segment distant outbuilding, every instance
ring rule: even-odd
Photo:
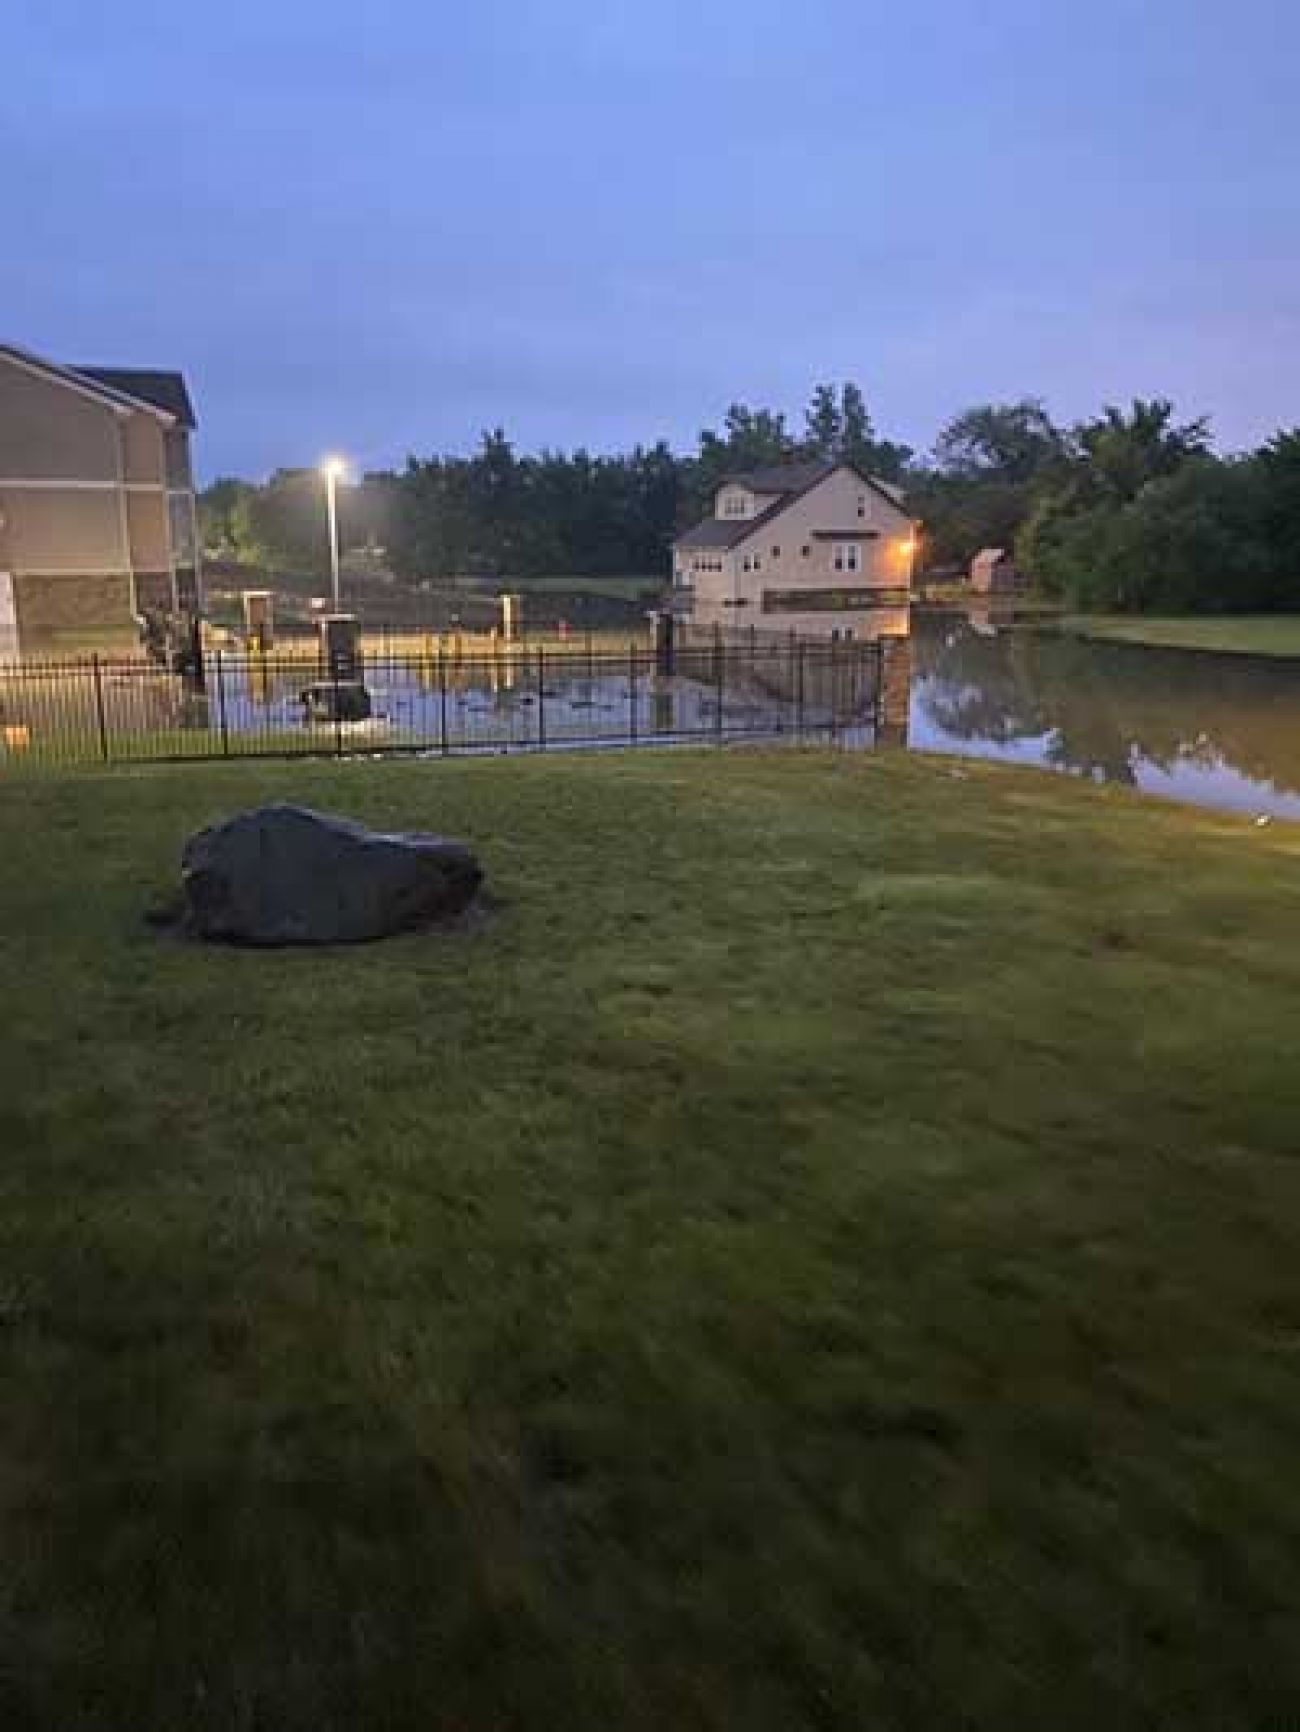
[[[989,547],[981,550],[971,562],[969,577],[971,589],[979,594],[1002,594],[1014,592],[1024,587],[1022,576],[1010,553],[1006,549]]]

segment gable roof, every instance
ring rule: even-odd
[[[714,498],[727,485],[742,485],[759,494],[775,494],[774,501],[753,517],[745,519],[706,518],[676,538],[673,545],[688,548],[730,548],[738,545],[757,529],[782,513],[787,507],[841,468],[848,468],[866,485],[879,494],[896,510],[906,512],[901,497],[892,487],[868,475],[854,464],[841,461],[788,464],[725,476],[713,490]]]
[[[764,467],[723,477],[714,492],[728,485],[742,485],[757,493],[786,494],[804,492],[838,468],[838,463],[826,461],[813,461],[801,463],[794,462]]]
[[[79,366],[73,370],[82,378],[86,378],[170,415],[187,428],[195,428],[196,419],[183,375],[179,371],[88,366]]]
[[[0,342],[0,355],[22,369],[48,379],[121,414],[144,410],[169,425],[179,420],[189,427],[196,425],[182,376],[178,373],[155,373],[124,369],[76,368],[55,363],[16,344]],[[183,404],[183,411],[153,397],[137,394],[118,381],[173,381],[179,388],[179,402]]]
[[[744,538],[755,525],[772,513],[773,508],[769,507],[767,511],[754,518],[744,519],[706,518],[676,538],[675,545],[683,547],[702,548],[727,548]]]

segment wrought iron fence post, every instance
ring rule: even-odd
[[[537,649],[538,726],[538,745],[541,750],[546,750],[545,701],[545,669],[543,648],[539,642]]]
[[[331,653],[330,658],[330,667],[332,686],[332,708],[334,727],[335,754],[340,760],[343,755],[342,744],[342,721],[339,700],[339,677],[337,656]]]
[[[110,754],[102,681],[102,674],[99,655],[95,653],[92,657],[93,677],[97,724],[102,761],[108,763]]]
[[[629,741],[634,746],[637,742],[637,682],[636,648],[634,643],[629,643]]]
[[[876,683],[874,707],[874,727],[875,743],[878,744],[885,724],[885,665],[886,657],[884,640],[882,636],[876,640]]]
[[[716,742],[720,747],[723,742],[723,716],[724,698],[725,652],[719,635],[715,650],[716,682],[715,700],[716,704],[715,725]]]
[[[222,653],[219,648],[214,654],[217,691],[219,734],[223,758],[229,755],[228,732],[224,679],[224,666]]]
[[[837,738],[839,685],[838,638],[832,637],[830,641],[829,690],[830,707],[829,736],[830,744],[835,745]]]
[[[448,719],[448,702],[446,668],[446,651],[440,637],[438,652],[440,735],[440,748],[442,756],[447,756],[449,752]]]
[[[795,723],[797,736],[802,740],[804,734],[805,714],[805,643],[800,639],[795,647]]]

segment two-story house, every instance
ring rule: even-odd
[[[674,603],[693,623],[845,637],[865,631],[874,608],[906,598],[911,584],[916,528],[896,490],[844,461],[780,465],[726,478],[715,491],[713,514],[677,539],[672,550]]]
[[[180,373],[59,365],[11,345],[0,345],[0,645],[29,645],[106,626],[131,630],[134,617],[147,610],[194,612],[201,601],[197,522],[189,442],[196,419]]]

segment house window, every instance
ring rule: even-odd
[[[801,548],[801,556],[804,558],[809,558],[811,550],[810,545],[804,544]]]
[[[865,496],[859,496],[857,503],[857,514],[860,519],[866,518],[866,503]]]
[[[742,493],[731,493],[726,496],[723,502],[723,515],[732,518],[744,518],[747,514],[747,497]]]
[[[861,571],[861,550],[858,542],[842,542],[833,544],[833,567],[835,571],[855,573]]]
[[[779,545],[773,545],[771,549],[771,554],[774,560],[780,557],[781,550]]]
[[[755,553],[752,558],[752,569],[756,572],[760,571],[761,567],[761,559],[759,554]]]

